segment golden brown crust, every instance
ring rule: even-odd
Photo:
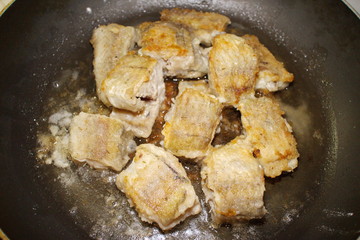
[[[138,28],[140,32],[140,38],[139,45],[142,47],[141,52],[144,54],[150,55],[155,54],[159,55],[162,59],[167,60],[175,56],[189,56],[193,55],[190,36],[189,32],[185,29],[177,26],[171,23],[158,21],[156,22],[145,22],[139,25]]]
[[[222,101],[231,104],[236,104],[242,94],[251,90],[254,88],[256,74],[258,71],[258,59],[253,49],[240,37],[230,34],[220,34],[213,39],[213,47],[210,52],[209,57],[209,82],[211,87]]]
[[[189,158],[193,158],[204,157],[209,149],[217,127],[220,120],[220,115],[222,107],[218,100],[212,96],[192,88],[186,88],[177,98],[168,115],[165,119],[167,120],[164,126],[162,133],[164,136],[164,147],[177,156],[183,156]]]
[[[282,116],[284,113],[281,109],[275,98],[270,96],[265,96],[258,98],[254,97],[252,93],[247,96],[243,96],[238,106],[241,113],[242,122],[248,139],[252,144],[254,152],[263,168],[266,176],[271,177],[279,176],[284,171],[293,171],[297,166],[297,159],[299,156],[296,146],[297,144],[295,139],[291,132],[291,128]]]
[[[207,53],[202,51],[188,30],[180,25],[169,22],[158,21],[156,22],[147,22],[143,23],[138,26],[139,38],[138,45],[143,48],[139,49],[140,54],[147,55],[163,61],[165,62],[164,71],[164,76],[173,76],[185,78],[195,78],[204,76],[208,71],[208,66]]]
[[[253,48],[259,59],[259,72],[257,75],[257,88],[262,89],[266,89],[272,91],[280,90],[287,86],[288,83],[293,81],[294,75],[286,70],[283,63],[277,60],[274,56],[264,45],[260,43],[259,39],[256,36],[247,34],[241,37],[245,39],[245,42]],[[283,82],[280,87],[270,87],[275,82]],[[266,87],[266,84],[270,85],[269,87]]]
[[[224,31],[226,27],[230,22],[229,18],[223,15],[217,13],[211,12],[206,12],[198,11],[191,9],[171,8],[173,9],[165,9],[161,11],[161,17],[160,17],[162,21],[168,21],[180,24],[194,29],[213,30],[220,31]]]

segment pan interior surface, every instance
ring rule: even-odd
[[[359,131],[357,126],[359,97],[356,91],[360,86],[356,78],[360,75],[359,58],[360,44],[359,31],[360,23],[341,2],[278,1],[274,2],[260,1],[197,1],[92,1],[84,2],[68,0],[55,2],[49,1],[16,2],[0,19],[1,87],[1,156],[5,164],[1,171],[1,191],[7,193],[0,201],[2,209],[0,226],[11,239],[20,239],[32,236],[41,239],[86,239],[90,238],[101,239],[145,238],[152,239],[176,238],[193,239],[251,239],[328,238],[347,239],[359,235],[359,190],[357,186],[359,175],[352,166],[359,146],[354,139]],[[161,9],[171,7],[184,7],[207,11],[215,11],[230,17],[233,22],[229,29],[238,34],[253,33],[280,59],[284,62],[287,69],[295,75],[295,81],[290,88],[276,95],[281,99],[288,121],[292,124],[300,153],[299,166],[296,171],[274,179],[266,179],[265,203],[268,213],[262,220],[254,220],[216,229],[210,227],[209,211],[199,184],[199,168],[193,165],[186,165],[189,174],[193,175],[195,189],[201,200],[203,210],[200,215],[188,219],[168,233],[163,233],[153,226],[141,222],[136,213],[129,205],[125,197],[114,185],[114,173],[107,171],[94,171],[87,167],[73,165],[64,169],[36,161],[37,131],[45,131],[49,115],[61,109],[68,109],[76,112],[76,104],[70,108],[80,89],[84,89],[86,98],[95,102],[94,77],[92,71],[92,49],[89,41],[93,29],[100,24],[117,23],[124,25],[136,25],[144,21],[157,20]],[[342,25],[350,26],[345,31]]]

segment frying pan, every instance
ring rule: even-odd
[[[359,143],[360,63],[360,20],[340,1],[232,0],[177,0],[159,1],[131,0],[123,1],[99,0],[79,1],[73,0],[51,1],[18,1],[0,17],[0,108],[0,152],[1,156],[0,179],[0,228],[12,239],[86,239],[90,238],[117,239],[146,236],[150,238],[233,239],[355,239],[360,235]],[[63,188],[57,176],[63,170],[41,164],[36,159],[36,135],[42,128],[51,109],[59,106],[47,104],[49,97],[60,96],[60,91],[87,88],[90,93],[94,93],[94,78],[92,74],[92,48],[88,42],[93,28],[101,24],[115,22],[125,25],[134,25],[146,20],[156,20],[159,10],[171,7],[184,7],[223,13],[231,18],[233,31],[255,34],[277,57],[285,62],[287,69],[295,74],[295,81],[290,88],[278,95],[282,100],[289,120],[293,125],[301,155],[298,170],[280,177],[266,180],[265,202],[269,212],[264,219],[221,228],[217,230],[199,224],[198,217],[191,218],[165,235],[147,224],[139,224],[130,234],[121,227],[130,224],[128,218],[121,218],[114,228],[106,224],[106,212],[102,212],[101,199],[114,187],[109,184],[102,184],[90,179],[87,185],[77,193]],[[70,81],[69,69],[78,73],[78,81]],[[155,231],[155,235],[138,235],[144,229]],[[81,209],[94,213],[90,218]],[[208,220],[208,216],[201,216],[202,223]],[[120,208],[129,209],[129,205],[125,204]],[[99,223],[96,219],[102,219],[104,224]],[[123,197],[120,192],[116,197]]]

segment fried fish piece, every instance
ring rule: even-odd
[[[73,118],[70,127],[70,154],[74,161],[79,162],[85,162],[94,168],[99,169],[111,168],[116,171],[120,171],[129,160],[128,154],[136,145],[133,139],[133,134],[126,131],[124,126],[121,121],[97,114],[90,114],[82,112]]]
[[[161,105],[165,97],[165,85],[162,72],[162,63],[148,56],[128,55],[120,59],[119,63],[104,81],[104,91],[111,102],[115,107],[110,115],[111,118],[115,118],[121,120],[125,125],[127,130],[131,131],[138,137],[142,137],[146,138],[150,135]]]
[[[156,21],[158,22],[144,22],[138,26],[139,38],[138,44],[141,48],[139,51],[140,54],[150,56],[156,59],[165,61],[165,70],[164,74],[167,76],[174,76],[188,78],[195,78],[200,77],[206,74],[208,70],[208,65],[206,57],[202,56],[201,50],[195,45],[189,31],[179,25],[168,22]]]
[[[152,100],[148,100],[146,101],[144,110],[139,112],[134,112],[126,110],[114,108],[111,113],[109,117],[121,120],[126,127],[127,130],[133,132],[135,136],[145,138],[149,137],[152,131],[152,128],[159,113],[160,108],[165,98],[165,85],[162,80],[161,84],[157,85],[157,91],[158,95],[156,99]]]
[[[149,101],[153,101],[157,99],[159,94],[159,87],[163,88],[164,82],[163,81],[162,64],[155,59],[148,56],[141,56],[136,54],[124,55],[119,59],[117,64],[114,68],[103,81],[102,86],[102,90],[112,106],[119,109],[127,110],[133,112],[139,112],[144,110]]]
[[[256,81],[255,88],[256,89],[266,90],[272,92],[281,90],[287,87],[289,83],[293,81],[294,75],[286,70],[283,63],[277,60],[274,56],[264,45],[260,43],[259,39],[253,35],[245,35],[241,37],[244,38],[247,44],[253,48],[259,59],[259,71],[257,75]]]
[[[163,21],[167,21],[179,24],[186,27],[191,30],[198,39],[204,44],[210,45],[213,37],[220,33],[225,31],[227,25],[231,23],[230,19],[223,15],[217,13],[211,12],[204,12],[191,9],[174,8],[170,9],[165,9],[161,11],[161,15],[160,19]]]
[[[106,97],[101,89],[102,83],[105,78],[106,78],[108,73],[114,68],[118,61],[122,56],[126,55],[129,50],[133,48],[135,44],[136,34],[135,28],[133,27],[124,26],[112,23],[108,25],[102,25],[96,28],[93,32],[92,37],[90,41],[93,46],[94,50],[94,61],[93,59],[94,72],[97,90],[97,94],[99,98],[105,105],[110,106],[110,103]]]
[[[291,172],[297,167],[299,154],[296,147],[297,144],[292,132],[291,126],[287,123],[286,119],[281,116],[285,113],[280,108],[279,104],[274,97],[266,96],[256,98],[253,93],[242,97],[237,108],[240,110],[243,127],[245,130],[247,137],[253,146],[253,152],[263,167],[266,176],[273,178],[280,175],[284,171]]]
[[[121,191],[125,193],[131,206],[134,206],[140,217],[143,221],[151,223],[156,222],[162,230],[169,230],[178,224],[189,216],[197,214],[201,211],[199,200],[189,179],[186,174],[185,170],[175,156],[161,148],[151,144],[143,144],[137,147],[135,156],[130,166],[119,174],[116,181],[116,185]]]
[[[164,86],[158,89],[159,97],[155,100],[147,101],[146,105],[144,110],[140,112],[134,112],[126,110],[118,109],[114,108],[111,113],[109,117],[121,120],[126,127],[126,129],[133,132],[135,136],[145,138],[149,137],[152,131],[152,128],[159,113],[159,110],[163,101],[165,97],[165,93]]]
[[[180,81],[178,86],[178,90],[179,90],[178,94],[181,94],[185,89],[190,88],[195,89],[204,93],[211,94],[211,90],[207,81],[205,80],[193,80],[191,81]]]
[[[203,159],[201,171],[202,187],[206,200],[210,204],[212,220],[214,227],[218,227],[221,223],[232,223],[240,219],[249,220],[263,217],[266,212],[264,205],[263,199],[265,188],[263,169],[253,155],[249,143],[238,137],[227,144],[220,147],[213,148],[211,152]]]
[[[221,104],[215,97],[192,88],[186,88],[181,94],[177,96],[175,102],[165,117],[165,124],[162,133],[164,136],[164,147],[175,155],[190,158],[200,158],[205,156],[211,146],[211,142],[214,136],[218,124],[220,120],[220,116],[222,108]]]
[[[244,39],[232,34],[220,34],[214,38],[212,48],[209,55],[209,82],[210,86],[217,95],[221,101],[233,105],[237,103],[241,94],[253,89],[255,84],[255,78],[258,71],[258,58],[252,47],[248,45]]]

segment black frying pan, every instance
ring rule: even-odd
[[[230,17],[237,30],[257,35],[267,47],[286,63],[287,69],[295,74],[295,82],[289,89],[278,96],[293,109],[304,110],[301,106],[307,106],[307,120],[293,112],[288,113],[289,120],[293,122],[301,156],[298,169],[293,173],[266,182],[265,202],[269,213],[262,221],[251,221],[236,227],[224,227],[216,231],[208,228],[199,228],[197,234],[200,239],[220,238],[257,239],[356,239],[360,233],[359,148],[360,68],[360,20],[340,1],[290,1],[280,0],[270,1],[260,0],[226,1],[211,0],[127,1],[78,1],[74,0],[52,1],[18,1],[0,18],[0,82],[1,86],[0,145],[1,162],[0,173],[0,228],[12,239],[86,239],[90,237],[121,239],[129,236],[120,231],[103,229],[104,234],[98,229],[97,234],[92,234],[95,220],[74,212],[71,205],[77,203],[73,193],[60,189],[55,168],[38,164],[35,157],[36,133],[44,124],[42,118],[50,110],[43,107],[50,96],[57,96],[60,92],[53,87],[63,78],[64,69],[77,69],[82,80],[62,88],[70,91],[74,88],[86,87],[93,92],[94,86],[91,63],[92,59],[92,49],[88,42],[93,28],[100,24],[115,22],[126,25],[133,25],[145,20],[155,20],[160,10],[166,7],[186,7],[220,12]],[[194,218],[186,221],[165,236],[186,238],[183,232],[198,221]],[[80,192],[94,197],[94,201],[78,203],[86,209],[96,206],[97,195],[107,191],[90,187]],[[129,221],[125,219],[118,224],[127,225]],[[144,224],[142,228],[151,229],[149,225]]]

